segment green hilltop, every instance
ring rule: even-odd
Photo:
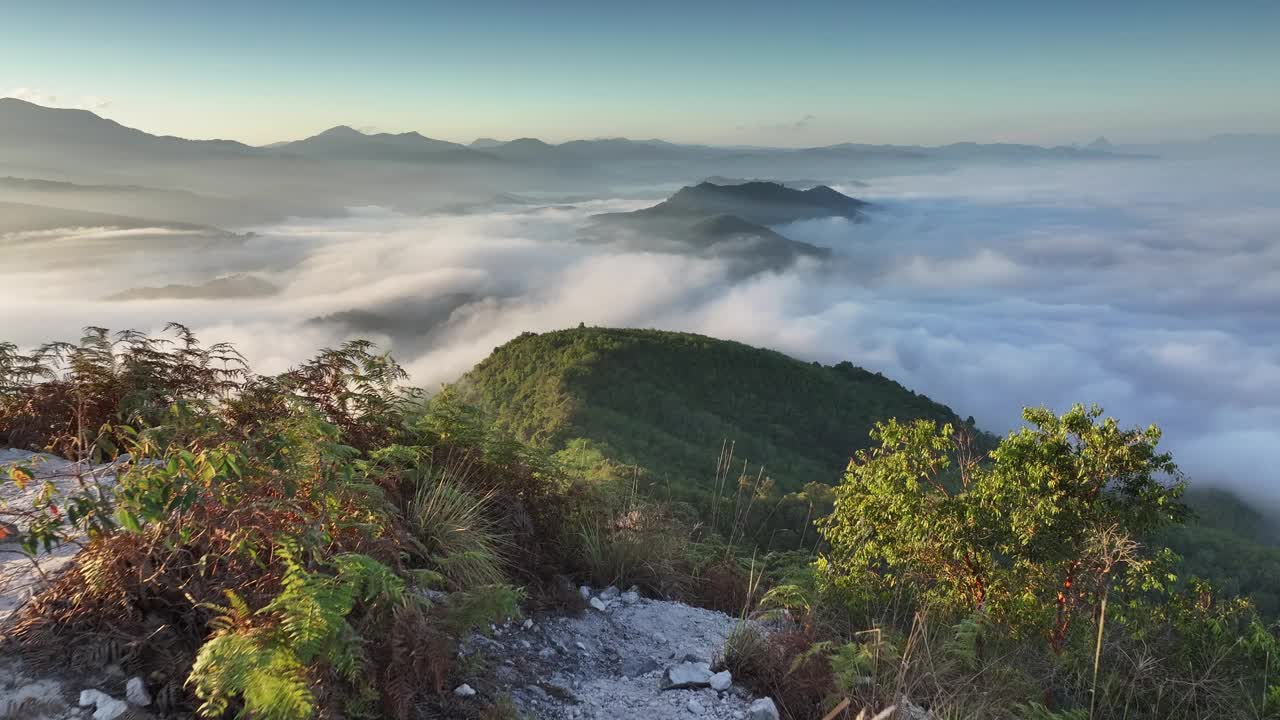
[[[808,482],[837,482],[852,453],[867,446],[873,423],[891,418],[908,419],[925,418],[958,425],[966,422],[950,409],[883,376],[844,362],[831,366],[802,362],[779,352],[693,334],[652,330],[581,327],[540,334],[526,333],[500,347],[457,384],[462,395],[493,416],[501,427],[536,445],[556,449],[583,438],[612,460],[644,467],[656,481],[686,488],[711,485],[722,443],[734,442],[734,457],[766,472],[783,491],[796,491]]]

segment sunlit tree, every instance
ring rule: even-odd
[[[1137,576],[1151,569],[1150,556],[1133,548],[1164,524],[1180,521],[1185,511],[1179,500],[1184,484],[1169,454],[1158,451],[1159,429],[1125,429],[1098,408],[1074,407],[1061,417],[1042,407],[1023,411],[1027,426],[1007,436],[986,458],[971,452],[966,433],[928,421],[882,423],[872,434],[878,445],[855,456],[836,491],[835,510],[819,527],[831,549],[820,565],[829,578],[854,585],[868,583],[910,589],[930,606],[960,613],[982,611],[1022,628],[1043,631],[1057,650],[1062,648],[1074,618],[1084,609],[1092,609],[1121,575]],[[1121,554],[1109,551],[1119,544],[1127,549]]]

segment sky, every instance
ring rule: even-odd
[[[608,3],[579,1],[475,0],[467,2],[157,2],[138,0],[0,0],[0,92],[45,104],[84,108],[149,132],[263,144],[307,136],[337,124],[393,133],[413,130],[448,141],[535,136],[549,141],[614,136],[706,143],[803,146],[845,142],[938,144],[961,140],[1065,144],[1105,135],[1115,143],[1186,139],[1226,132],[1267,132],[1280,128],[1280,6],[1275,0],[1183,0],[1053,3],[997,0],[870,2],[851,0]]]

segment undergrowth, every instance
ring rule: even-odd
[[[551,460],[497,434],[447,396],[426,403],[393,361],[362,342],[348,343],[278,377],[254,376],[229,345],[202,347],[188,330],[173,325],[171,338],[90,329],[80,345],[54,344],[24,355],[11,345],[0,346],[0,428],[8,444],[95,462],[116,462],[116,482],[84,482],[68,493],[42,492],[32,510],[7,514],[31,553],[71,540],[85,545],[73,564],[20,612],[8,638],[36,667],[84,674],[109,661],[147,679],[161,712],[193,710],[203,717],[248,717],[264,719],[461,716],[486,711],[483,702],[459,709],[450,701],[457,641],[475,629],[519,615],[526,588],[550,588],[565,567],[562,528],[567,485]],[[8,482],[33,482],[33,468],[15,467]]]
[[[54,343],[29,353],[0,343],[0,443],[118,467],[112,483],[89,473],[68,493],[42,492],[30,512],[0,511],[31,554],[71,540],[85,546],[67,570],[20,612],[7,640],[37,668],[80,673],[109,662],[145,678],[161,712],[274,720],[321,718],[515,718],[509,697],[460,704],[449,691],[466,673],[456,650],[461,637],[531,609],[579,610],[578,582],[621,586],[722,610],[742,620],[717,661],[791,720],[872,716],[894,706],[900,718],[1034,720],[1280,717],[1276,630],[1261,623],[1249,604],[1177,575],[1174,559],[1151,544],[1148,525],[1175,513],[1176,494],[1144,472],[1173,466],[1154,450],[1155,431],[1129,435],[1086,414],[1051,419],[1071,426],[1053,438],[1020,434],[995,454],[980,457],[933,425],[880,426],[882,445],[858,456],[838,488],[816,482],[780,495],[765,471],[735,460],[731,443],[721,449],[705,507],[641,488],[653,485],[642,468],[617,463],[587,440],[573,441],[554,455],[513,440],[449,389],[429,398],[404,384],[404,370],[366,342],[347,343],[279,376],[256,376],[230,345],[202,346],[188,329],[174,325],[161,338],[89,328],[79,344]],[[8,482],[35,483],[33,468],[14,467]]]

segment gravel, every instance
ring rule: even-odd
[[[738,621],[725,614],[669,601],[637,598],[632,603],[610,602],[605,610],[588,609],[579,617],[539,616],[529,628],[515,622],[499,629],[492,637],[472,637],[463,645],[463,654],[482,654],[489,662],[468,682],[490,700],[506,693],[530,717],[548,720],[619,720],[623,718],[686,718],[695,716],[712,720],[739,720],[746,718],[753,699],[745,689],[733,685],[728,672],[715,675],[705,669],[720,652]],[[698,676],[699,687],[664,690],[664,680],[672,668]],[[724,690],[711,689],[712,681]]]

